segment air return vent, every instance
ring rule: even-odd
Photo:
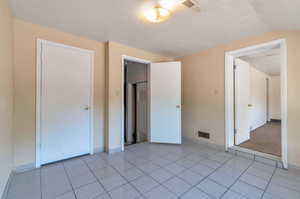
[[[210,139],[210,134],[208,132],[198,131],[198,137],[207,138],[205,139]]]

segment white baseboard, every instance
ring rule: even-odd
[[[20,173],[33,170],[34,169],[36,169],[36,164],[34,163],[28,163],[30,164],[20,165],[18,166],[13,169],[13,172],[16,173]],[[104,152],[104,147],[99,147],[94,149],[94,153],[97,153]]]
[[[108,150],[108,154],[110,154],[118,152],[122,152],[122,147],[119,147],[111,149]]]
[[[294,164],[289,164],[289,169],[292,170],[293,170],[300,174],[300,166],[292,165]]]
[[[104,152],[104,147],[96,147],[98,148],[94,148],[94,153],[99,153]]]
[[[13,177],[13,172],[11,172],[6,183],[4,190],[2,194],[1,199],[7,199],[8,191],[9,187]]]
[[[275,166],[278,168],[283,168],[282,162],[281,161],[278,157],[257,152],[247,149],[239,147],[232,147],[234,148],[230,148],[228,152],[232,153],[232,154],[245,157],[249,159],[249,158],[262,163],[270,165]],[[216,149],[220,151],[226,151],[225,148],[225,146],[207,142],[204,141],[196,138],[192,138],[187,136],[183,136],[183,141],[188,141],[199,144],[205,145],[208,147]],[[294,170],[300,173],[300,166],[297,166],[289,164],[289,168],[287,169]]]
[[[36,169],[36,164],[34,163],[28,163],[30,164],[21,165],[14,168],[13,172],[16,173],[20,173],[33,170],[34,169]]]

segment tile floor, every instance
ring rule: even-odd
[[[300,173],[296,171],[287,171],[268,164],[255,161],[216,150],[203,145],[186,142],[179,146],[172,145],[150,144],[145,143],[129,146],[124,153],[117,153],[110,155],[103,153],[96,154],[92,156],[86,156],[49,165],[33,171],[17,174],[13,178],[9,187],[7,199],[147,199],[173,199],[177,198],[186,199],[214,199],[218,198],[229,199],[300,199]]]

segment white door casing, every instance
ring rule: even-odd
[[[150,141],[153,143],[162,143],[181,144],[181,80],[181,62],[164,62],[162,63],[152,63],[150,67],[150,132]]]
[[[236,131],[235,136],[235,144],[238,145],[250,139],[250,129],[251,123],[250,106],[249,108],[250,100],[250,65],[246,62],[242,60],[238,59],[235,59],[235,66],[236,66],[234,75],[235,77],[235,127]]]
[[[286,39],[280,39],[268,42],[243,48],[231,51],[225,52],[225,133],[226,137],[225,142],[225,150],[227,151],[231,149],[242,151],[240,147],[235,147],[234,144],[234,86],[233,82],[234,80],[233,76],[234,72],[233,65],[234,59],[243,56],[245,56],[257,53],[259,51],[269,49],[280,48],[281,66],[280,72],[281,98],[281,136],[282,156],[278,159],[281,159],[284,167],[286,170],[288,167],[288,130],[287,126],[288,118],[288,110],[287,106],[288,92],[288,73],[287,69],[288,65],[287,46],[287,42]],[[268,154],[263,153],[255,151],[251,151],[251,153],[257,155],[277,160],[279,157],[272,157]]]
[[[36,166],[61,160],[85,154],[93,153],[93,71],[93,51],[86,50],[42,40],[38,40],[38,48],[37,61],[38,61],[37,76],[37,155]]]

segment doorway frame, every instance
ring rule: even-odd
[[[147,80],[148,100],[147,105],[148,103],[148,109],[147,113],[148,117],[147,127],[148,131],[148,140],[149,142],[150,134],[150,110],[150,99],[151,101],[150,92],[150,64],[153,62],[148,60],[135,57],[126,55],[122,55],[122,59],[121,78],[121,97],[122,101],[121,112],[121,124],[122,122],[121,129],[121,151],[123,152],[125,149],[125,142],[124,138],[125,134],[125,124],[124,126],[125,120],[125,114],[124,93],[125,93],[124,89],[124,85],[125,77],[124,79],[125,71],[125,60],[130,61],[136,62],[138,63],[147,64]]]
[[[36,44],[36,141],[35,139],[36,144],[35,148],[36,154],[35,167],[40,169],[41,165],[41,143],[42,145],[41,136],[41,107],[42,97],[41,93],[42,89],[42,47],[43,44],[48,44],[70,49],[80,52],[88,53],[91,57],[91,62],[90,87],[90,126],[89,139],[90,137],[89,144],[89,151],[92,156],[94,153],[94,58],[95,52],[92,50],[85,49],[59,43],[38,38],[37,37]]]
[[[241,150],[240,147],[236,147],[234,144],[234,80],[234,59],[241,56],[244,56],[256,53],[261,50],[271,49],[275,47],[280,47],[281,65],[280,71],[281,97],[281,149],[282,153],[281,160],[285,169],[289,168],[288,167],[288,141],[287,136],[288,132],[287,125],[288,116],[287,109],[287,97],[288,91],[287,84],[288,86],[287,69],[287,43],[285,38],[259,44],[231,51],[226,51],[225,54],[225,150],[228,151],[231,147],[237,150]],[[264,153],[258,152],[254,154],[269,158],[275,159],[271,155]]]

